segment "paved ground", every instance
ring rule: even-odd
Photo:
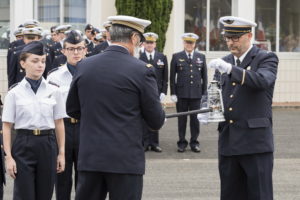
[[[177,119],[169,119],[161,131],[160,142],[163,149],[162,153],[147,152],[147,169],[144,178],[144,183],[143,200],[219,200],[219,181],[217,165],[217,139],[216,124],[211,124],[201,127],[200,141],[202,150],[199,154],[188,151],[182,154],[176,152],[177,130]],[[300,200],[300,119],[300,109],[294,109],[274,108],[274,126],[275,144],[276,150],[275,155],[274,178],[274,200]],[[12,181],[8,177],[8,184],[5,190],[5,200],[12,199]],[[168,113],[174,112],[174,109],[167,109]]]

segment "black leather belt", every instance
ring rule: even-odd
[[[21,134],[19,133],[24,134],[39,135],[45,135],[54,134],[54,129],[43,130],[37,129],[32,130],[24,129],[17,129],[16,132],[17,134]]]
[[[74,118],[64,118],[64,122],[71,123],[71,124],[75,124],[79,123],[79,120],[78,120]]]

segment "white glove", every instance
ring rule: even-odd
[[[232,65],[231,64],[226,62],[222,59],[218,58],[219,59],[214,59],[209,62],[208,67],[211,68],[212,68],[221,72],[221,73],[225,73],[230,74],[232,69]]]
[[[197,115],[197,119],[198,119],[200,123],[205,125],[208,124],[208,114],[210,113],[200,113]]]
[[[166,95],[164,93],[160,93],[160,101],[162,102],[164,99]]]
[[[177,96],[175,95],[171,95],[171,101],[175,103],[178,101]]]

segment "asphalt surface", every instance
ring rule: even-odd
[[[146,173],[144,177],[144,181],[143,200],[218,200],[220,192],[217,162],[217,146],[218,134],[216,130],[217,124],[202,125],[199,139],[200,143],[201,153],[194,153],[188,149],[185,153],[178,153],[176,143],[178,139],[177,130],[177,119],[168,119],[168,120],[160,132],[160,145],[163,149],[163,153],[146,152]],[[294,108],[273,108],[273,117],[275,144],[275,159],[273,175],[274,183],[274,200],[300,200],[300,109]],[[12,199],[13,182],[11,178],[7,177],[8,183],[5,189],[5,200]],[[172,113],[176,111],[169,107],[165,112]],[[188,129],[187,131],[187,140],[190,137]],[[74,191],[72,196],[74,197]]]

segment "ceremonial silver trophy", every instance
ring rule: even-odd
[[[225,121],[224,114],[223,116],[224,108],[221,90],[218,87],[218,82],[216,81],[211,81],[209,86],[207,90],[208,95],[207,98],[207,106],[208,108],[212,108],[212,111],[208,113],[208,121],[206,122],[220,122]]]

